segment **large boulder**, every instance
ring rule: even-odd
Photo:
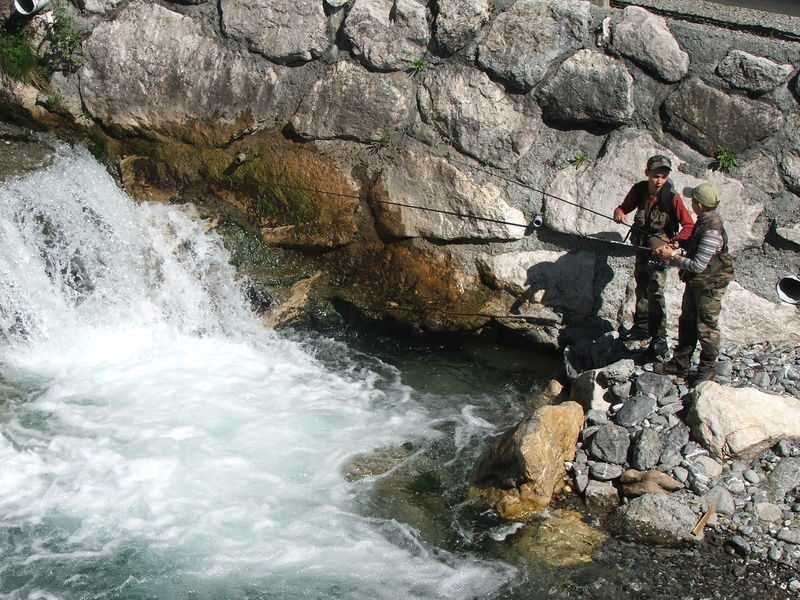
[[[601,53],[590,50],[580,50],[566,60],[543,86],[538,94],[538,100],[545,118],[559,123],[582,124],[602,124],[619,125],[630,121],[634,111],[633,94],[633,79],[623,64]]]
[[[751,292],[734,281],[728,286],[723,299],[720,320],[721,334],[726,343],[750,343],[754,340],[768,340],[776,344],[787,343],[800,344],[800,317],[794,305],[771,302]],[[676,293],[674,300],[678,301],[679,297]]]
[[[376,142],[388,139],[394,132],[403,128],[410,120],[413,113],[414,93],[408,77],[401,75],[370,73],[356,65],[344,61],[336,64],[324,77],[317,81],[310,92],[305,97],[291,120],[292,127],[300,136],[310,139],[329,139],[342,138],[355,139],[365,142]]]
[[[783,125],[784,119],[780,111],[767,103],[731,95],[705,84],[697,77],[683,84],[669,96],[664,105],[667,116],[667,129],[685,140],[691,145],[708,156],[713,156],[719,149],[727,149],[740,152],[745,150],[774,133]]]
[[[478,257],[476,263],[484,281],[493,288],[503,290],[517,297],[516,307],[521,309],[527,306],[541,305],[561,315],[566,322],[580,321],[591,314],[594,301],[593,285],[595,261],[595,254],[587,251],[565,252],[538,250],[534,251],[508,252],[494,255],[483,254]]]
[[[502,86],[492,81],[487,74],[468,67],[454,66],[433,70],[428,74],[418,96],[421,113],[424,121],[433,125],[462,152],[481,161],[504,167],[511,166],[530,149],[537,137],[541,123],[535,112],[535,108],[525,99],[514,101],[508,96]]]
[[[352,45],[353,54],[371,68],[388,71],[408,69],[413,61],[424,57],[430,36],[426,5],[415,0],[354,0],[344,25],[344,35]]]
[[[534,517],[547,507],[554,493],[562,487],[565,474],[564,461],[574,458],[576,444],[583,420],[583,411],[577,403],[568,402],[558,405],[541,407],[532,415],[507,432],[492,445],[479,463],[471,492],[472,496],[490,505],[505,519],[524,519]]]
[[[480,184],[467,173],[451,165],[444,159],[416,155],[409,152],[395,161],[381,173],[372,190],[373,208],[381,228],[391,236],[400,238],[419,237],[435,240],[461,240],[480,241],[521,239],[525,233],[523,213],[506,202],[503,191],[492,182]],[[434,212],[410,208],[411,205],[446,212]],[[471,219],[470,216],[483,217],[506,223]],[[518,223],[523,227],[507,224]]]
[[[494,20],[488,34],[478,48],[478,64],[498,77],[509,81],[521,89],[529,90],[543,79],[553,61],[567,52],[587,46],[591,21],[591,16],[588,3],[571,0],[554,0],[546,2],[539,0],[518,0]]]
[[[689,70],[689,56],[681,48],[671,33],[664,18],[653,14],[638,6],[627,6],[623,12],[623,20],[613,28],[611,46],[612,50],[632,60],[665,81],[676,82],[683,78]]]
[[[671,546],[700,542],[704,538],[701,531],[697,537],[690,534],[699,517],[675,496],[661,493],[647,493],[631,500],[628,504],[619,508],[616,513],[621,534],[629,539]]]
[[[751,459],[783,439],[800,439],[800,399],[767,393],[751,388],[731,388],[712,382],[705,382],[697,386],[694,392],[694,401],[689,411],[688,418],[694,438],[704,445],[712,455],[722,459]]]
[[[222,23],[226,33],[232,37],[244,39],[250,49],[275,62],[282,63],[295,63],[308,61],[321,55],[331,44],[327,29],[328,22],[322,2],[318,0],[298,0],[288,3],[282,0],[220,0]]]
[[[707,172],[703,179],[678,171],[682,161],[666,148],[655,142],[649,134],[636,129],[626,129],[610,134],[605,153],[597,162],[580,167],[566,166],[557,173],[548,188],[543,207],[544,220],[548,227],[562,232],[596,236],[621,241],[628,232],[628,226],[616,224],[611,218],[614,208],[621,203],[630,186],[644,178],[644,170],[648,157],[654,154],[663,154],[672,158],[674,170],[671,176],[676,190],[681,194],[687,210],[691,211],[691,202],[688,198],[693,188],[704,180],[710,181],[719,189],[722,200],[719,211],[725,222],[731,251],[735,253],[743,248],[760,244],[763,239],[763,232],[756,229],[754,222],[763,209],[763,205],[751,199],[740,182],[720,172]],[[609,218],[603,218],[583,208],[606,214]]]
[[[731,50],[719,63],[716,70],[718,75],[726,81],[733,87],[757,94],[763,94],[773,90],[787,81],[795,68],[790,64],[778,64],[766,58],[758,56],[739,50]]]
[[[274,68],[263,65],[257,68],[223,45],[212,33],[205,31],[199,22],[151,2],[135,1],[121,10],[114,20],[100,23],[84,43],[84,63],[80,73],[81,96],[88,112],[106,126],[120,128],[130,132],[147,131],[165,133],[194,143],[222,143],[245,130],[274,125],[282,120],[279,108],[280,77]],[[202,65],[202,74],[198,74],[198,65]]]
[[[490,8],[488,0],[473,0],[469,2],[464,2],[460,0],[439,0],[438,5],[439,9],[436,17],[435,38],[437,43],[446,53],[451,54],[456,52],[468,44],[484,24],[488,21],[490,14]]]

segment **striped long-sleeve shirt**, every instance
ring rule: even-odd
[[[722,249],[724,243],[721,233],[718,231],[709,229],[705,231],[698,245],[695,255],[691,258],[675,255],[673,264],[686,271],[697,273],[704,271],[712,257]]]

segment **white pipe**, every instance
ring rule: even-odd
[[[39,11],[49,4],[50,0],[14,0],[14,4],[16,11],[24,15],[29,15]]]
[[[778,297],[784,302],[792,304],[796,304],[800,303],[800,279],[791,275],[787,275],[779,281],[776,287]]]

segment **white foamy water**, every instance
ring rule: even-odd
[[[63,148],[52,167],[0,187],[0,598],[472,598],[492,595],[513,575],[508,566],[450,554],[422,543],[409,526],[360,514],[354,494],[369,482],[348,483],[341,476],[341,466],[351,456],[380,447],[438,435],[391,367],[376,372],[345,357],[341,372],[330,371],[298,344],[261,328],[242,302],[242,293],[219,240],[181,207],[135,205],[87,153]]]

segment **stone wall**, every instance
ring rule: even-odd
[[[675,186],[685,197],[699,181],[709,180],[719,187],[738,277],[726,298],[722,332],[729,341],[800,341],[800,324],[795,307],[777,304],[774,288],[780,276],[800,270],[793,232],[800,224],[800,114],[798,80],[800,44],[656,16],[640,8],[604,9],[583,0],[434,0],[426,4],[417,0],[232,0],[181,2],[87,2],[84,14],[74,16],[87,31],[82,67],[75,73],[54,75],[52,83],[77,124],[98,124],[115,139],[167,139],[201,147],[242,149],[255,131],[270,130],[332,159],[362,200],[358,233],[346,249],[334,244],[322,267],[330,272],[328,293],[375,312],[376,306],[407,309],[405,321],[428,328],[475,329],[492,322],[549,343],[563,343],[565,331],[615,328],[631,314],[632,251],[618,245],[626,229],[586,209],[609,216],[633,183],[642,178],[646,157],[660,152],[673,158]],[[25,106],[34,118],[45,121],[46,104],[7,80],[0,92],[7,103]],[[723,149],[735,152],[738,164],[728,172],[712,169],[714,154]],[[385,285],[367,298],[348,291],[355,285],[371,286],[379,270]],[[674,280],[669,300],[672,313],[678,310],[680,285]],[[545,226],[532,232],[521,225],[541,213]],[[418,275],[439,265],[436,276]],[[426,212],[407,205],[443,211]]]

